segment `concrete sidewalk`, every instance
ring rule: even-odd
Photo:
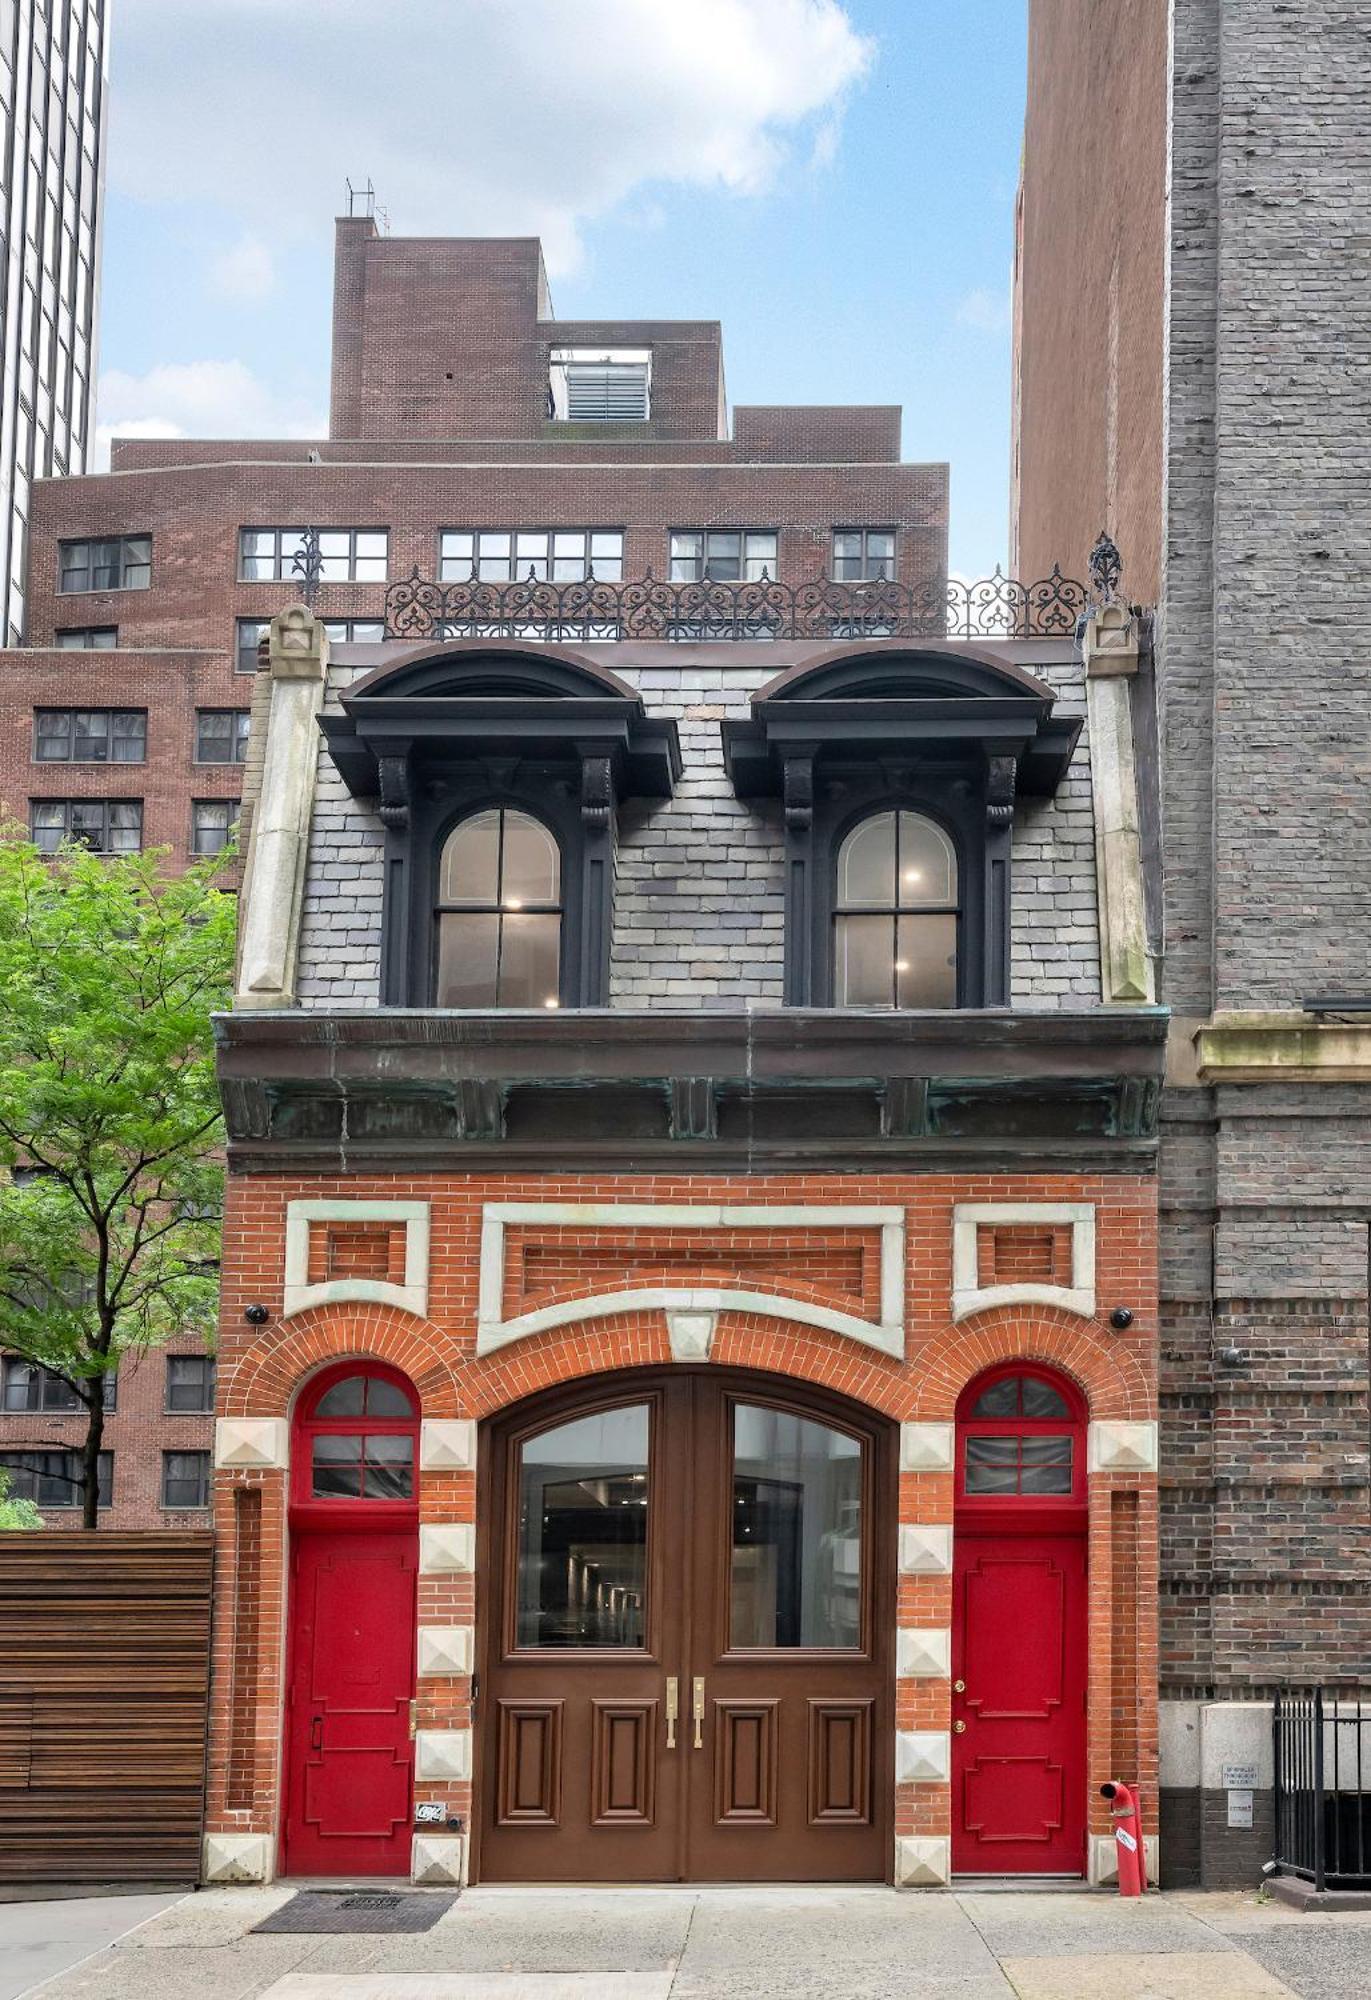
[[[1249,1896],[1170,1894],[1128,1904],[1102,1895],[994,1893],[919,1895],[878,1888],[478,1889],[469,1892],[426,1934],[390,1937],[252,1936],[251,1928],[292,1893],[278,1888],[205,1891],[186,1898],[97,1956],[40,1987],[43,2000],[496,2000],[924,2000],[1279,2000],[1364,2000],[1371,1991],[1371,1916],[1312,1917]]]

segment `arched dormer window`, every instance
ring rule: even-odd
[[[868,814],[849,830],[839,843],[833,921],[833,1004],[910,1010],[955,1007],[958,997],[959,868],[956,848],[949,834],[929,816],[907,810],[893,809]]]
[[[446,1008],[556,1008],[561,996],[562,893],[561,849],[551,830],[528,812],[501,806],[478,811],[460,820],[446,836],[439,861],[435,959],[435,1005]]]
[[[1052,797],[1070,763],[1081,720],[1055,715],[1052,687],[988,650],[944,642],[912,645],[891,639],[833,648],[776,676],[753,696],[748,717],[728,717],[722,725],[726,764],[739,798],[780,797],[786,826],[785,1000],[792,1007],[869,1006],[911,1010],[1008,1006],[1010,985],[1011,866],[1016,800]]]
[[[670,797],[681,763],[675,722],[646,715],[641,697],[631,685],[573,648],[504,639],[471,639],[424,646],[355,682],[319,721],[336,768],[351,794],[375,810],[385,831],[382,1004],[480,1010],[602,1006],[607,1003],[616,818],[622,799]]]

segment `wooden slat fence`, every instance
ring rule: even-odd
[[[195,1882],[199,1873],[209,1669],[213,1537],[205,1532],[37,1532],[0,1532],[0,1882]]]

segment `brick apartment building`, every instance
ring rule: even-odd
[[[1247,1881],[1273,1850],[1270,1700],[1288,1682],[1363,1680],[1371,1667],[1371,1495],[1368,1491],[1368,1224],[1371,1220],[1371,936],[1366,885],[1371,877],[1371,677],[1361,630],[1371,574],[1371,435],[1364,392],[1371,360],[1364,249],[1371,227],[1371,84],[1364,5],[1324,0],[1297,8],[1204,0],[1112,0],[1034,0],[1016,283],[1016,551],[1028,571],[1044,555],[1077,562],[1103,522],[1122,547],[1128,595],[1158,606],[1150,670],[1137,683],[1141,714],[1155,707],[1160,768],[1160,866],[1149,921],[1172,1017],[1161,1148],[1162,1855],[1169,1881]],[[1317,1829],[1327,1876],[1365,1887],[1371,1846],[1358,1845],[1355,1798],[1308,1807],[1298,1855],[1282,1829],[1282,1857],[1314,1873]],[[1365,1761],[1331,1775],[1347,1726],[1323,1736],[1333,1791],[1365,1790]]]
[[[216,1436],[217,1628],[205,1876],[218,1881],[297,1873],[481,1880],[860,1879],[936,1886],[957,1872],[1109,1876],[1115,1851],[1101,1781],[1140,1778],[1155,1861],[1155,1119],[1165,1033],[1144,951],[1132,709],[1139,627],[1107,586],[1000,587],[989,620],[945,581],[945,468],[900,463],[896,411],[736,409],[727,430],[717,325],[553,321],[534,243],[393,241],[350,219],[339,226],[332,440],[307,446],[125,445],[109,478],[64,488],[45,531],[51,577],[63,540],[151,534],[150,587],[91,608],[144,660],[194,641],[253,688],[238,994],[218,1028],[230,1146]],[[352,581],[324,579],[313,610],[242,563],[284,563],[301,527],[346,537]],[[328,620],[381,625],[334,642]]]

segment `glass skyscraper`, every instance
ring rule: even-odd
[[[0,574],[4,643],[14,644],[25,635],[24,587],[31,483],[34,478],[86,471],[93,429],[107,69],[108,0],[0,0],[0,327],[3,405],[0,415]]]

